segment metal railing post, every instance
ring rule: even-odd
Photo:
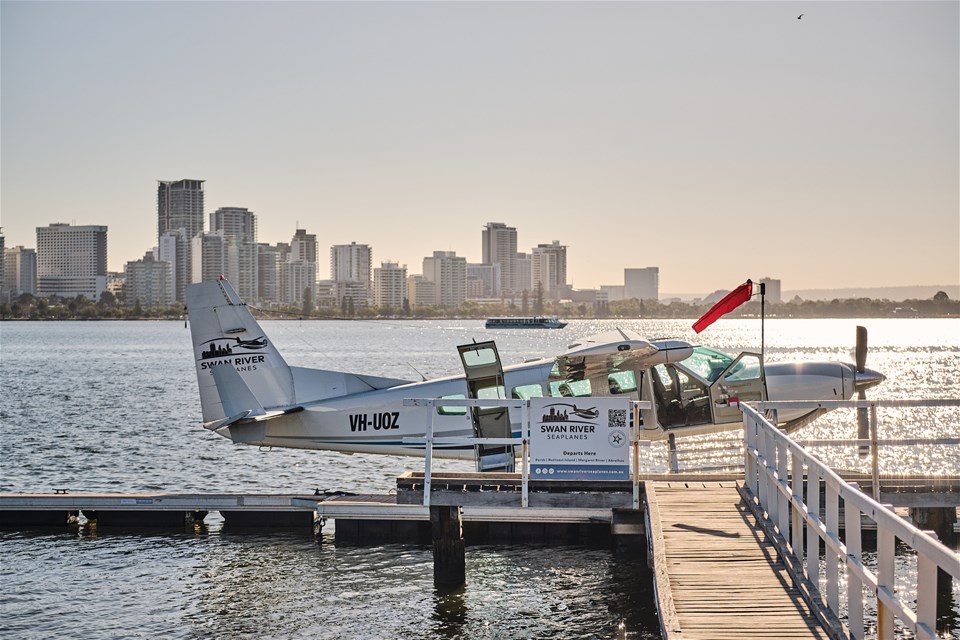
[[[522,422],[521,431],[523,438],[521,450],[522,491],[521,502],[523,508],[529,507],[529,454],[531,435],[529,413],[529,399],[521,405],[521,418]]]
[[[632,487],[633,491],[632,500],[632,508],[636,510],[640,508],[640,498],[639,483],[640,485],[639,454],[640,412],[637,404],[633,402],[633,428],[631,434],[631,443],[633,458],[633,464]]]
[[[431,416],[426,435],[424,486],[424,494],[423,505],[429,508],[430,504],[432,482],[432,450],[434,434],[434,423],[436,412],[431,404],[430,411]]]
[[[870,408],[869,417],[871,460],[872,494],[875,500],[880,500],[879,471],[879,455],[878,448],[879,444],[878,437],[877,410],[875,404],[871,404]]]
[[[668,444],[670,456],[670,467],[672,473],[678,473],[679,471],[678,456],[675,433],[670,433],[668,436]]]

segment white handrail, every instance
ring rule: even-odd
[[[960,581],[960,557],[933,537],[897,516],[893,511],[860,491],[856,485],[849,485],[836,473],[779,430],[759,412],[743,403],[745,486],[758,502],[803,567],[804,576],[820,590],[819,540],[825,541],[825,605],[839,617],[840,564],[845,567],[847,579],[847,630],[852,638],[863,638],[865,633],[863,585],[876,595],[878,638],[893,638],[893,617],[899,618],[918,638],[936,639],[936,600],[938,567]],[[912,610],[908,600],[894,589],[894,542],[898,538],[917,553],[917,606]],[[935,401],[856,401],[821,403],[770,402],[758,403],[760,411],[782,408],[838,407],[929,407],[960,406],[960,400]],[[877,574],[872,573],[862,562],[860,537],[861,515],[870,518],[877,526]],[[846,545],[839,538],[839,499],[844,501]],[[820,520],[820,482],[825,486],[825,520]]]

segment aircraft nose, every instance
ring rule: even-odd
[[[878,385],[886,379],[884,375],[874,370],[867,368],[865,368],[863,372],[855,372],[855,390],[859,392]]]

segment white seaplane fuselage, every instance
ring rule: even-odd
[[[187,298],[204,425],[236,443],[357,453],[424,455],[424,445],[404,443],[404,438],[423,437],[432,420],[435,436],[474,436],[474,424],[470,412],[463,406],[404,406],[405,398],[468,398],[468,384],[464,374],[423,381],[410,381],[337,371],[292,367],[286,363],[229,283],[224,279],[188,286]],[[689,435],[736,429],[741,422],[738,402],[761,400],[799,400],[850,399],[856,392],[883,381],[883,376],[868,369],[858,372],[853,364],[836,362],[775,363],[764,366],[758,354],[745,353],[735,358],[681,341],[646,341],[634,332],[620,330],[578,342],[559,356],[503,367],[503,384],[495,389],[495,396],[520,399],[573,395],[577,398],[611,397],[651,401],[652,409],[642,411],[642,438],[659,439],[671,434]],[[435,456],[474,459],[473,446],[434,444]],[[806,409],[778,414],[781,425],[798,425],[818,415]],[[519,412],[510,412],[511,431],[518,436],[521,428]]]

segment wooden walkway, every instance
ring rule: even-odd
[[[681,483],[646,483],[651,532],[650,540],[663,638],[667,640],[704,638],[712,640],[752,638],[829,638],[793,584],[785,566],[741,498],[734,482]]]

